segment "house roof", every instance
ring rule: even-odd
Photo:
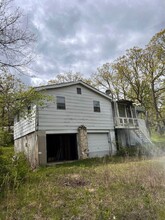
[[[124,99],[120,99],[120,100],[115,101],[122,104],[127,104],[132,105],[133,103],[133,101]]]
[[[75,85],[81,85],[89,89],[102,96],[103,96],[108,99],[111,100],[111,98],[107,95],[99,90],[84,82],[80,80],[79,81],[75,81],[63,83],[55,84],[51,84],[35,87],[34,88],[38,91],[48,90],[55,89],[65,87],[67,87]]]

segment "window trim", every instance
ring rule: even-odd
[[[77,87],[76,90],[77,90],[77,94],[81,95],[82,93],[82,89],[79,87]]]
[[[101,112],[100,103],[100,101],[93,100],[93,111],[96,112]]]
[[[56,106],[58,110],[65,110],[66,109],[66,105],[65,98],[64,96],[56,96],[56,101],[57,99],[56,104]],[[62,99],[64,100],[60,102],[60,99]]]

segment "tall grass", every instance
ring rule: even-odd
[[[22,184],[28,176],[29,170],[30,172],[30,167],[28,162],[24,155],[25,154],[20,153],[16,155],[14,155],[13,147],[3,147],[5,148],[0,148],[0,190],[1,194],[0,195],[3,196],[7,190],[14,189],[20,186],[20,184]]]
[[[70,219],[98,220],[107,219],[154,219],[165,220],[165,173],[164,158],[146,160],[142,159],[126,157],[113,157],[111,158],[107,157],[100,159],[98,158],[58,165],[50,167],[43,167],[29,173],[29,178],[25,181],[16,189],[10,189],[1,200],[0,209],[0,219],[28,219],[39,219],[43,220],[50,219],[61,219],[65,220]]]

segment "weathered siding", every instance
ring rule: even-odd
[[[38,133],[34,132],[30,134],[27,134],[26,136],[19,138],[14,141],[14,148],[16,153],[20,152],[24,152],[24,153],[29,161],[32,167],[36,167],[39,163],[38,158],[38,148],[37,144],[38,146],[37,139],[37,134]]]
[[[36,106],[33,106],[32,111],[29,116],[28,114],[27,117],[21,117],[19,121],[17,123],[17,119],[15,117],[14,126],[14,140],[19,138],[25,136],[25,135],[35,131],[36,129]]]
[[[39,108],[39,119],[38,130],[43,130],[49,133],[53,132],[64,133],[76,133],[79,126],[82,125],[86,126],[88,131],[108,131],[114,127],[111,104],[109,100],[102,96],[96,93],[81,85],[75,85],[63,88],[59,88],[55,90],[47,90],[47,94],[51,95],[55,98],[53,102],[46,105],[45,107]],[[56,96],[61,96],[65,97],[66,109],[62,110],[57,109],[56,104]],[[93,112],[93,100],[101,102],[100,103],[101,112]],[[82,88],[82,94],[77,94],[76,88]]]

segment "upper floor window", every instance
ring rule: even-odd
[[[125,105],[118,103],[118,104],[119,117],[126,117],[126,110]]]
[[[19,122],[20,120],[20,113],[19,110],[16,116],[16,122]]]
[[[30,104],[28,107],[27,105],[27,110],[28,114],[30,114],[32,109]]]
[[[81,88],[77,88],[77,94],[82,94]]]
[[[94,112],[100,112],[100,102],[98,101],[93,101],[93,104]]]
[[[57,109],[66,109],[65,102],[65,97],[59,96],[55,97],[57,98]]]

